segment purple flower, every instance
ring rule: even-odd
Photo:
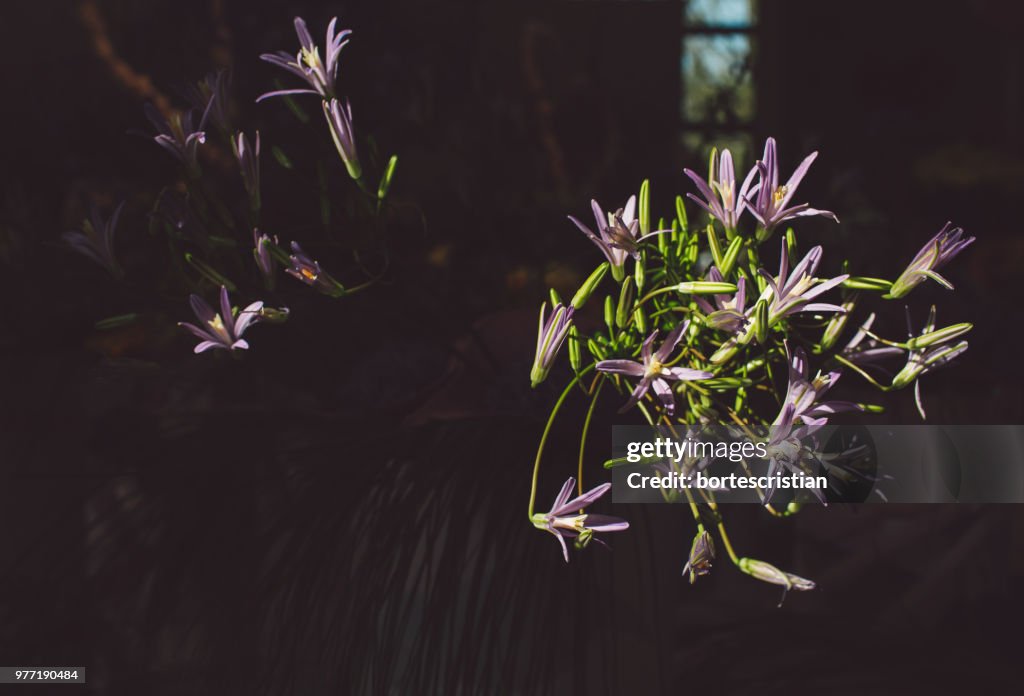
[[[582,509],[591,504],[605,494],[611,487],[610,483],[602,484],[579,496],[570,500],[569,497],[575,484],[575,479],[571,477],[563,485],[549,513],[537,513],[533,515],[532,522],[536,528],[550,532],[557,538],[562,548],[565,561],[570,562],[565,538],[579,539],[584,545],[592,539],[594,533],[620,531],[627,529],[630,523],[617,517],[584,513]]]
[[[746,294],[745,290],[746,278],[740,277],[736,284],[736,292],[731,298],[727,295],[721,294],[714,295],[715,306],[700,296],[694,297],[697,303],[706,315],[705,324],[711,328],[733,333],[743,330],[747,325],[749,321],[745,313],[745,306]],[[710,282],[723,282],[724,278],[716,267],[712,266],[707,275],[706,280]]]
[[[654,235],[663,233],[669,230],[660,230],[638,237],[639,221],[636,217],[636,196],[631,196],[624,207],[611,214],[605,214],[596,200],[591,200],[592,210],[595,218],[597,234],[573,216],[567,216],[601,251],[611,266],[613,278],[618,281],[623,280],[625,260],[631,256],[635,259],[639,259],[639,243]]]
[[[837,217],[830,211],[814,209],[807,204],[788,205],[811,165],[817,156],[817,152],[813,152],[804,159],[786,183],[780,186],[780,181],[775,140],[769,137],[766,142],[763,159],[756,164],[759,174],[759,183],[755,187],[757,196],[755,201],[747,200],[748,207],[761,226],[757,236],[760,241],[767,239],[779,223],[795,218],[818,215],[829,217],[838,222]]]
[[[323,102],[323,110],[336,148],[345,165],[350,177],[354,180],[359,180],[362,172],[356,148],[354,132],[352,124],[352,113],[350,103],[346,100],[343,106],[337,99]]]
[[[319,263],[304,252],[298,243],[293,241],[291,247],[293,253],[289,256],[292,266],[285,269],[286,272],[302,282],[332,297],[339,297],[345,293],[345,288],[322,269]]]
[[[798,423],[804,425],[797,436],[801,437],[811,433],[827,424],[829,417],[837,413],[863,410],[858,404],[846,401],[833,401],[821,402],[820,400],[837,382],[842,374],[838,371],[832,371],[826,374],[818,373],[812,381],[809,377],[809,367],[806,354],[803,349],[798,347],[789,355],[790,361],[787,391],[781,411],[772,426],[774,439],[794,433],[793,426]]]
[[[144,110],[147,117],[158,132],[152,139],[169,152],[183,164],[194,169],[198,165],[197,158],[198,145],[205,143],[206,135],[203,129],[205,114],[197,127],[193,126],[193,111],[182,112],[175,112],[170,119],[165,118],[152,104],[145,104]]]
[[[270,251],[269,245],[277,242],[276,238],[272,239],[269,235],[261,233],[258,229],[253,229],[254,243],[253,254],[257,265],[261,273],[268,282],[272,283],[274,276],[274,264],[273,257]]]
[[[953,285],[936,271],[941,268],[966,247],[975,241],[975,237],[963,238],[963,230],[958,227],[953,229],[948,221],[942,229],[923,247],[893,284],[886,298],[902,298],[927,278],[931,278],[947,289],[953,289]]]
[[[652,351],[652,344],[658,334],[657,329],[644,341],[641,347],[642,362],[622,359],[603,360],[597,363],[596,367],[599,371],[639,378],[639,381],[626,404],[620,409],[620,413],[625,411],[640,401],[652,387],[668,414],[674,414],[675,403],[672,389],[668,381],[690,381],[712,378],[712,374],[705,371],[680,367],[665,367],[670,355],[687,329],[689,322],[685,321],[668,335],[657,351]]]
[[[686,195],[723,224],[726,230],[730,232],[735,231],[738,220],[747,205],[747,195],[754,176],[759,170],[755,167],[749,172],[737,195],[735,175],[731,153],[726,149],[719,155],[716,151],[712,158],[709,178],[707,182],[692,170],[684,168],[684,173],[695,183],[704,200],[690,193]]]
[[[109,220],[103,220],[94,205],[90,212],[90,218],[83,221],[82,229],[64,233],[62,237],[69,246],[105,268],[116,277],[120,277],[123,273],[115,257],[113,246],[113,241],[120,215],[124,206],[123,202],[117,206]]]
[[[223,349],[231,351],[250,348],[248,342],[241,338],[245,331],[258,316],[263,307],[263,302],[258,301],[249,305],[234,316],[226,287],[222,286],[220,293],[220,313],[216,313],[202,298],[194,294],[190,296],[190,303],[198,321],[198,325],[185,322],[178,323],[202,341],[193,348],[196,354],[212,349]]]
[[[252,147],[244,132],[238,132],[231,140],[232,149],[239,166],[244,186],[250,201],[250,208],[254,211],[258,211],[260,207],[260,134],[256,131]]]
[[[844,308],[838,305],[823,303],[812,303],[811,300],[843,282],[850,276],[845,274],[826,280],[817,279],[814,275],[822,258],[822,246],[813,247],[802,260],[790,272],[788,253],[783,242],[778,276],[774,278],[765,270],[759,268],[759,274],[769,283],[762,297],[771,297],[768,322],[769,327],[791,314],[814,311],[827,312],[844,312]]]
[[[692,543],[687,563],[684,567],[683,574],[689,574],[689,579],[691,584],[695,583],[697,577],[709,574],[711,569],[712,562],[716,556],[712,536],[702,528],[695,537]]]
[[[333,98],[341,48],[347,43],[351,30],[345,30],[335,33],[337,18],[332,18],[328,26],[326,36],[326,56],[322,61],[319,52],[303,18],[297,17],[293,21],[300,43],[300,49],[293,60],[291,55],[283,51],[259,56],[262,60],[282,68],[303,79],[310,86],[306,88],[279,90],[266,93],[260,96],[257,101],[275,96],[295,94],[316,94],[325,99]]]
[[[574,311],[573,307],[566,307],[560,303],[554,307],[550,316],[546,317],[547,303],[545,302],[541,307],[535,358],[531,372],[531,385],[535,387],[545,380],[571,328]]]
[[[859,404],[846,401],[820,401],[821,397],[835,385],[842,373],[833,371],[823,375],[820,371],[813,380],[809,379],[809,369],[805,352],[799,348],[789,354],[790,362],[788,387],[781,411],[770,427],[767,449],[769,464],[767,475],[770,483],[783,467],[796,476],[810,476],[808,464],[821,464],[815,454],[806,448],[802,440],[826,425],[829,417],[837,413],[863,410]],[[775,490],[775,486],[770,484],[764,494],[764,504],[769,502]],[[815,487],[809,488],[822,503],[826,503],[824,492]]]

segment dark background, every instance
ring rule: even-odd
[[[810,509],[782,522],[746,506],[727,511],[740,550],[816,580],[820,588],[777,605],[778,593],[720,564],[693,588],[679,574],[693,531],[687,512],[665,508],[613,508],[634,523],[630,531],[564,565],[554,541],[528,527],[524,515],[533,451],[555,388],[527,389],[537,306],[550,284],[570,292],[595,261],[595,251],[563,216],[586,214],[590,197],[616,206],[650,176],[656,207],[668,214],[686,165],[701,171],[706,153],[689,151],[679,113],[681,6],[678,2],[429,2],[97,2],[16,3],[4,9],[0,230],[4,327],[0,332],[0,663],[86,665],[92,693],[667,693],[710,687],[733,693],[898,693],[1008,687],[1015,679],[1023,519],[1017,506]],[[801,236],[826,245],[826,266],[845,254],[864,275],[892,276],[949,219],[979,238],[947,271],[956,293],[928,284],[910,298],[917,317],[935,300],[942,321],[972,321],[971,348],[955,367],[923,381],[930,422],[1022,423],[1018,270],[1024,261],[1018,206],[1024,187],[1024,57],[1016,2],[762,2],[754,30],[756,118],[742,128],[757,142],[776,136],[786,173],[811,149],[822,152],[798,197],[837,212],[843,224],[802,221]],[[387,284],[340,302],[301,294],[286,325],[253,330],[254,349],[241,361],[196,358],[171,322],[188,319],[186,305],[147,299],[151,320],[111,338],[93,323],[142,303],[60,246],[59,235],[79,223],[89,202],[129,201],[118,239],[129,258],[145,246],[146,200],[173,175],[172,160],[139,135],[146,87],[124,81],[95,49],[98,16],[120,60],[177,104],[177,89],[217,67],[233,67],[232,93],[242,124],[283,141],[294,124],[280,103],[251,104],[277,75],[257,54],[295,46],[291,17],[304,15],[318,40],[331,15],[356,32],[342,59],[342,87],[383,150],[400,154],[391,242],[395,259]],[[316,199],[300,171],[295,178],[266,173],[268,208],[283,233],[316,220]],[[578,403],[562,416],[539,487],[542,506],[574,464]],[[916,422],[911,393],[886,401],[888,422]],[[603,451],[614,415],[610,406],[593,426],[593,453]]]

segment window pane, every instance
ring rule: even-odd
[[[684,122],[697,122],[734,125],[749,123],[753,119],[755,106],[752,73],[752,39],[744,34],[721,34],[717,35],[689,35],[684,38],[681,64],[682,80],[682,113]]]
[[[733,28],[748,28],[754,23],[754,0],[688,0],[685,5],[685,23],[687,27],[698,26],[707,26]]]

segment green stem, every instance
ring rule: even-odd
[[[552,409],[542,435],[538,448],[535,460],[532,479],[528,518],[533,521],[538,479],[540,464],[547,439],[556,416],[568,395],[583,376],[593,369],[594,363],[586,367],[577,374],[565,388]]]
[[[583,494],[583,469],[586,441],[592,416],[605,381],[602,374],[600,375],[587,412],[583,426],[580,442],[578,465],[578,470],[577,483],[579,496]]]

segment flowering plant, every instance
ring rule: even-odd
[[[968,343],[959,339],[973,327],[965,322],[938,328],[934,309],[922,330],[901,341],[885,339],[873,331],[876,311],[864,316],[844,344],[842,340],[864,303],[900,299],[929,278],[950,290],[953,284],[935,272],[975,240],[948,225],[927,243],[895,281],[851,274],[845,261],[838,273],[825,273],[823,246],[801,251],[793,227],[780,232],[782,223],[816,215],[838,222],[835,213],[792,202],[817,153],[808,154],[785,184],[781,183],[776,143],[769,137],[763,156],[738,186],[730,151],[713,152],[707,178],[685,169],[698,191],[686,195],[709,216],[706,225],[690,221],[683,198],[676,197],[676,218],[653,225],[648,182],[620,209],[610,213],[593,201],[595,229],[570,216],[571,220],[605,257],[567,305],[551,290],[553,310],[546,322],[544,304],[531,381],[535,387],[549,375],[564,345],[573,375],[552,410],[540,442],[534,466],[529,515],[534,526],[549,532],[569,530],[582,547],[595,531],[621,531],[629,525],[623,521],[590,515],[584,510],[610,487],[606,484],[583,494],[584,440],[597,402],[606,384],[621,395],[621,411],[637,410],[650,426],[675,434],[711,424],[728,423],[764,443],[770,472],[782,468],[803,474],[799,461],[785,455],[794,440],[818,430],[840,411],[880,412],[879,405],[822,399],[848,368],[885,393],[914,385],[918,409],[924,418],[919,378],[963,353]],[[590,401],[580,445],[578,498],[568,502],[569,492],[564,486],[551,513],[534,513],[537,479],[544,446],[556,415],[570,393],[580,387]],[[663,495],[685,496],[698,528],[684,571],[693,580],[709,571],[716,547],[705,525],[715,528],[731,562],[745,573],[788,590],[811,590],[815,583],[758,560],[738,556],[730,542],[712,490],[663,491]],[[602,291],[604,325],[588,333],[577,322],[583,305]],[[801,505],[795,501],[781,510],[772,507],[772,490],[758,491],[767,510],[776,515],[793,514]],[[777,266],[766,261],[775,249],[780,249]],[[789,373],[780,385],[773,376]],[[812,377],[811,361],[821,366]]]
[[[199,323],[177,322],[201,340],[194,352],[218,348],[235,355],[250,346],[241,333],[252,324],[282,322],[290,315],[284,293],[300,290],[301,284],[330,298],[343,298],[370,287],[383,277],[390,261],[383,238],[389,194],[397,163],[396,155],[378,162],[376,148],[360,148],[350,103],[339,99],[338,77],[341,52],[352,32],[336,29],[337,17],[329,22],[322,53],[301,17],[293,20],[300,47],[296,56],[283,52],[261,55],[262,60],[303,79],[309,88],[273,90],[262,95],[255,102],[278,96],[302,125],[317,127],[320,146],[315,185],[300,180],[299,187],[319,193],[319,210],[287,210],[289,201],[266,194],[280,186],[266,185],[264,175],[302,177],[305,162],[292,160],[289,140],[272,143],[268,131],[239,128],[239,109],[230,102],[230,74],[225,69],[210,75],[186,92],[189,106],[178,110],[165,99],[144,105],[144,113],[155,131],[143,135],[174,158],[176,177],[158,194],[150,197],[148,232],[165,237],[162,243],[139,244],[130,265],[126,235],[114,232],[129,225],[130,206],[121,203],[105,220],[96,208],[80,228],[62,237],[69,248],[106,269],[132,301],[134,311],[97,322],[97,329],[108,330],[138,321],[147,312],[163,314],[154,307],[138,307],[138,297],[173,296],[183,317],[186,297]],[[320,219],[321,239],[290,239],[292,232],[279,226],[311,227],[300,222],[311,213]],[[296,99],[318,96],[327,123],[313,120]],[[343,171],[341,187],[332,185],[332,168]],[[299,282],[283,288],[276,281],[287,274]],[[244,309],[231,306],[228,295],[245,298]],[[219,293],[218,313],[203,298]],[[257,108],[266,111],[276,106],[271,102]],[[339,211],[346,217],[339,231]]]

